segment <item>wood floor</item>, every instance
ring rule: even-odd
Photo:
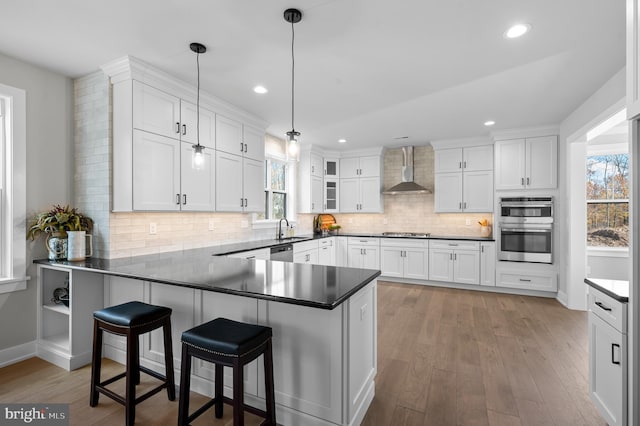
[[[605,425],[588,397],[588,354],[587,317],[585,312],[571,311],[550,299],[379,282],[378,293],[378,374],[376,378],[376,395],[363,424],[369,426],[408,425]],[[68,372],[36,358],[0,369],[0,403],[29,402],[70,403],[71,425],[123,425],[124,408],[102,395],[98,407],[88,407],[90,367]],[[137,406],[136,425],[171,425],[177,423],[177,402],[168,402],[164,391]],[[225,417],[218,421],[208,412],[193,425],[232,425],[231,408],[225,406]],[[103,365],[104,377],[122,370],[122,365],[106,360]],[[207,399],[192,392],[192,408]],[[258,418],[247,415],[247,425],[261,424]]]

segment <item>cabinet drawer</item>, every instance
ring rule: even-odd
[[[357,237],[349,237],[348,240],[348,244],[350,245],[367,246],[379,246],[380,240],[379,238],[369,238],[361,237],[363,238]]]
[[[496,285],[502,287],[527,289],[541,291],[553,292],[557,291],[557,279],[555,273],[544,274],[524,273],[517,274],[519,273],[499,272],[498,279]]]
[[[334,246],[334,238],[332,237],[328,238],[324,238],[319,240],[319,248],[328,247]]]
[[[318,249],[318,240],[310,240],[312,241],[307,241],[296,243],[293,246],[294,253],[297,253],[309,250]]]
[[[397,238],[383,238],[379,240],[382,247],[390,247],[413,248],[429,248],[429,241],[425,239],[419,239]]]
[[[595,288],[589,286],[588,308],[589,310],[619,331],[626,334],[627,326],[627,304],[618,301]]]
[[[448,240],[447,240],[430,240],[429,245],[430,248],[439,249],[467,250],[471,250],[480,251],[480,243],[477,241]]]

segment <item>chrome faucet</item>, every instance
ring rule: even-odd
[[[284,238],[284,234],[282,231],[282,223],[283,219],[286,223],[288,228],[289,224],[288,220],[284,217],[280,219],[278,223],[277,234],[277,239],[281,240],[282,239]]]

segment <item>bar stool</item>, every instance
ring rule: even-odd
[[[166,387],[169,401],[175,401],[175,389],[170,317],[172,312],[170,308],[134,301],[110,307],[94,312],[94,332],[91,379],[90,400],[90,407],[97,406],[100,393],[125,406],[126,416],[126,426],[133,425],[135,421],[135,405],[156,394]],[[127,341],[126,371],[102,382],[100,380],[103,330],[115,334],[125,336]],[[166,373],[164,376],[139,364],[139,336],[161,327],[163,328]],[[136,398],[135,387],[139,384],[141,371],[161,381],[160,385]],[[126,376],[126,396],[124,397],[106,388],[110,384]]]
[[[178,426],[186,426],[215,404],[215,416],[220,419],[223,415],[223,402],[233,406],[234,426],[244,426],[244,410],[266,419],[263,425],[276,426],[272,347],[272,331],[270,327],[242,323],[223,318],[218,318],[185,331],[182,335],[182,358]],[[215,364],[215,393],[213,398],[189,416],[189,399],[192,356]],[[266,411],[244,404],[243,367],[255,359],[264,353],[265,388],[266,396]],[[223,366],[233,367],[233,400],[223,396]]]

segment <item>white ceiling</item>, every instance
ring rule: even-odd
[[[0,52],[76,78],[99,69],[100,65],[129,54],[190,82],[195,82],[195,54],[189,50],[189,42],[197,41],[207,45],[207,53],[200,56],[202,89],[259,116],[271,123],[268,132],[280,136],[291,127],[291,27],[281,15],[288,6],[303,10],[303,21],[295,25],[296,91],[295,128],[302,133],[302,144],[312,143],[332,149],[348,149],[384,145],[423,144],[427,141],[489,135],[483,121],[496,120],[495,130],[559,123],[624,65],[625,0],[394,0],[187,0],[112,0],[99,2],[83,0],[2,0],[0,16]],[[532,31],[520,39],[506,40],[501,34],[515,22],[531,23]],[[251,88],[258,83],[270,89],[267,95],[256,95]],[[337,144],[338,138],[347,138],[348,144]],[[393,139],[400,136],[410,136],[400,141]]]

